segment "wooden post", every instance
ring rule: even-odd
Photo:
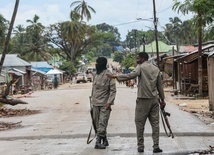
[[[173,91],[175,88],[175,71],[174,67],[175,69],[174,61],[174,57],[173,59],[172,65],[173,73],[172,71],[173,76],[172,74],[173,84]],[[174,45],[172,48],[172,56],[174,56]]]
[[[202,17],[200,13],[199,12],[198,19],[198,25],[199,29],[198,36],[198,79],[199,91],[199,95],[202,96],[203,94],[202,95],[203,91],[203,83],[202,81],[203,77],[203,73],[202,58]]]
[[[209,57],[208,60],[207,64],[208,62],[208,84],[209,100],[209,111],[214,111],[214,92],[213,94],[214,90],[214,57]]]
[[[154,19],[154,26],[155,34],[156,48],[157,61],[157,65],[159,69],[159,51],[158,42],[158,38],[157,34],[158,36],[157,29],[157,24],[156,11],[155,0],[153,0],[153,5]]]

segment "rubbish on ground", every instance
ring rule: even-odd
[[[187,104],[185,103],[180,103],[182,104],[178,104],[178,106],[183,107],[187,107]]]

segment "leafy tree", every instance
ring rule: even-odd
[[[86,54],[87,52],[91,51],[90,49],[99,45],[102,37],[102,33],[97,33],[96,30],[95,26],[89,26],[84,23],[85,22],[74,20],[76,21],[69,21],[61,23],[54,24],[47,27],[45,34],[46,38],[61,50],[58,53],[59,56],[62,57],[68,61],[70,61],[71,66],[76,67],[77,67],[78,63],[78,61],[81,57],[82,54]]]
[[[7,32],[9,22],[0,14],[0,51],[1,51],[5,40],[6,34],[6,30]]]
[[[127,44],[130,50],[133,48],[137,47],[138,34],[138,30],[134,29],[132,31],[128,32],[128,35],[126,37]]]
[[[126,56],[125,58],[122,62],[122,66],[126,69],[128,69],[130,67],[135,66],[136,62],[135,63],[136,58],[136,54],[132,53],[131,53],[127,55]]]
[[[121,52],[116,51],[114,54],[114,56],[113,60],[117,62],[122,63],[122,62],[124,59],[125,55]]]
[[[134,29],[132,31],[128,32],[127,36],[126,37],[126,44],[127,46],[130,50],[136,47],[138,50],[138,46],[139,47],[141,46],[139,45],[148,44],[154,41],[155,37],[155,35],[154,30],[151,30],[151,29],[147,31],[141,31]],[[158,32],[158,36],[159,40],[162,40],[163,42],[167,42],[162,33],[160,32]]]
[[[98,31],[99,32],[103,34],[103,40],[101,41],[99,46],[97,47],[99,55],[98,53],[99,57],[100,55],[105,56],[110,56],[115,50],[115,46],[117,46],[121,45],[120,40],[120,32],[119,34],[118,29],[112,26],[105,23],[100,24],[96,25],[96,27]]]
[[[85,56],[85,57],[89,62],[94,61],[95,61],[94,54],[92,51],[90,51],[86,53]]]
[[[102,32],[98,31],[99,35],[100,33],[102,37],[100,39],[99,45],[98,43],[96,47],[97,48],[97,52],[98,56],[110,56],[112,52],[113,53],[115,50],[115,46],[119,46],[120,44],[116,39],[114,34],[110,32]]]
[[[115,38],[114,42],[116,43],[114,44],[119,44],[119,40],[122,39],[120,37],[120,33],[119,33],[117,28],[113,26],[109,25],[105,23],[100,24],[96,25],[97,28],[99,32],[112,33],[113,34]]]

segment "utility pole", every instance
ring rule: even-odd
[[[145,52],[145,37],[144,33],[142,38],[143,48],[143,52]]]
[[[135,49],[135,53],[137,51],[136,47],[137,41],[136,42],[137,34],[137,30],[135,28],[134,32],[135,38],[135,47],[134,45]]]
[[[159,69],[159,53],[158,44],[157,31],[157,24],[156,11],[155,0],[153,0],[153,4],[154,18],[154,26],[155,34],[156,48],[157,61],[157,65]]]

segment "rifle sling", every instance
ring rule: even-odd
[[[90,144],[96,136],[96,132],[95,131],[95,135],[91,140],[90,137],[91,137],[92,125],[91,126],[87,140],[87,144]]]
[[[165,132],[168,137],[170,137],[170,136],[166,129],[166,125],[163,117],[164,117],[162,111],[161,112],[161,118],[164,129]]]
[[[87,144],[90,144],[96,136],[97,132],[96,130],[96,126],[93,118],[93,107],[91,103],[91,96],[89,96],[89,98],[90,104],[89,102],[90,106],[91,109],[90,110],[91,120],[92,118],[92,123],[89,133],[87,140]],[[93,128],[95,132],[95,133],[94,137],[91,139],[90,140],[92,129]]]
[[[165,132],[168,137],[170,137],[174,138],[174,136],[170,127],[167,125],[169,132],[170,133],[167,132],[166,127],[166,121],[168,121],[168,119],[166,115],[164,114],[165,112],[162,108],[161,110],[161,116],[162,122],[164,129]]]

